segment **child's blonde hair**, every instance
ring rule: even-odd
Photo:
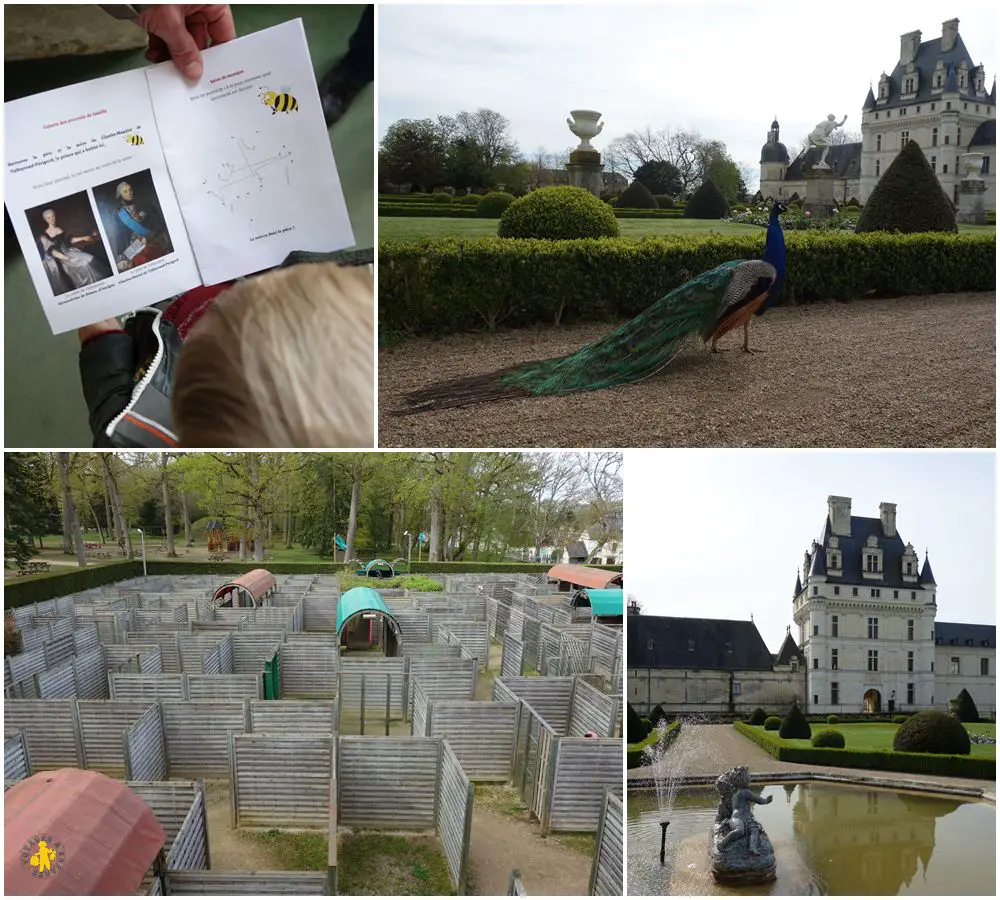
[[[244,281],[222,294],[194,328],[183,346],[173,389],[173,416],[182,447],[372,447],[374,438],[374,280],[368,268],[324,263],[296,265]]]

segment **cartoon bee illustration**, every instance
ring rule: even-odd
[[[286,113],[298,110],[298,102],[294,96],[287,92],[288,88],[283,88],[282,92],[277,92],[268,90],[263,93],[261,101],[264,105],[270,107],[273,115],[280,111]]]
[[[133,146],[139,146],[144,144],[144,140],[142,136],[138,134],[131,134],[125,136],[125,142]]]

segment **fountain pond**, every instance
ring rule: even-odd
[[[709,836],[720,799],[714,789],[671,788],[668,803],[663,790],[628,792],[628,895],[704,895],[733,894],[785,896],[792,895],[995,895],[996,855],[996,812],[993,804],[953,797],[812,781],[768,785],[764,775],[754,779],[754,790],[773,797],[773,803],[755,807],[754,814],[770,837],[777,864],[777,880],[765,884],[728,888],[716,884],[710,871]],[[670,821],[666,834],[665,865],[660,867],[661,821]]]

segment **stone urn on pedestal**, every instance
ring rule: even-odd
[[[581,142],[570,154],[570,159],[567,166],[570,185],[584,188],[599,198],[603,189],[603,180],[602,173],[604,166],[599,152],[589,142],[602,131],[604,123],[599,121],[602,113],[592,110],[573,110],[566,122],[570,130]]]
[[[960,156],[960,169],[963,173],[963,177],[958,187],[958,207],[956,217],[958,222],[973,224],[986,224],[985,193],[987,188],[981,173],[985,154],[978,152],[968,152]]]

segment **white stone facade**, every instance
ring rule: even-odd
[[[962,176],[958,157],[970,150],[970,144],[982,124],[996,121],[996,86],[988,91],[983,66],[972,66],[960,51],[964,46],[958,34],[958,19],[943,22],[941,38],[921,43],[919,30],[902,35],[900,55],[891,75],[884,71],[864,103],[861,114],[860,166],[838,173],[833,196],[841,203],[855,197],[863,204],[907,140],[919,143],[947,196],[957,204]],[[782,162],[774,144],[779,144],[775,121],[761,155],[760,190],[764,197],[788,198],[795,194],[805,198],[805,180],[800,177],[787,178],[786,174],[799,172],[794,160]],[[994,129],[992,143],[978,141],[974,149],[984,154],[985,209],[996,211],[996,150]]]

